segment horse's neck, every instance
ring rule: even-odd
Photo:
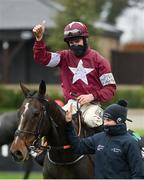
[[[63,109],[54,102],[55,101],[50,101],[47,106],[49,106],[47,108],[47,112],[50,117],[51,115],[51,117],[56,124],[62,128],[64,127],[66,123],[65,118],[65,114],[64,110],[61,110]]]
[[[63,110],[53,102],[49,102],[47,105],[47,115],[49,123],[48,122],[49,126],[47,132],[47,138],[48,142],[52,143],[52,145],[58,146],[62,144],[64,144],[68,141],[67,140],[65,133],[65,124],[66,126],[65,118],[65,114]]]

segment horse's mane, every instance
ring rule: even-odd
[[[65,124],[66,123],[65,118],[65,112],[62,108],[62,107],[59,106],[54,100],[49,98],[48,101],[47,106],[46,104],[47,112],[48,112],[50,116],[52,116],[55,121],[55,123],[56,121],[58,125],[62,125],[63,122]],[[48,110],[51,109],[51,111]]]

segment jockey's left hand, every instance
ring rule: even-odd
[[[89,103],[94,100],[94,98],[93,94],[87,94],[85,95],[81,95],[77,97],[77,99],[79,102],[81,106],[85,104]]]

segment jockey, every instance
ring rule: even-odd
[[[63,108],[66,112],[69,108],[70,104],[74,105],[73,106],[73,114],[75,114],[79,105],[81,109],[84,121],[90,128],[98,127],[102,125],[103,123],[101,116],[103,111],[100,106],[100,103],[110,101],[113,97],[115,93],[116,89],[116,85],[111,69],[109,61],[106,59],[96,51],[90,48],[88,42],[88,38],[89,34],[86,25],[81,22],[72,22],[65,26],[64,31],[64,40],[68,46],[68,50],[63,50],[56,52],[51,52],[47,50],[46,45],[43,39],[43,34],[45,30],[45,26],[44,21],[42,24],[38,24],[33,28],[33,32],[36,38],[36,40],[33,49],[35,62],[44,65],[48,67],[60,67],[60,73],[61,85],[63,92],[65,98],[66,104]]]

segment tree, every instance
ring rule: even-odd
[[[114,25],[116,22],[117,17],[123,12],[126,8],[136,6],[140,8],[144,8],[144,1],[142,0],[88,0],[54,0],[57,2],[61,4],[64,8],[63,10],[59,12],[55,19],[56,24],[56,28],[49,32],[48,45],[53,48],[51,49],[53,50],[57,50],[62,49],[67,47],[65,42],[64,44],[63,39],[63,30],[66,24],[67,24],[73,21],[80,21],[85,23],[88,27],[90,35],[89,41],[93,48],[96,48],[96,43],[93,35],[96,35],[96,28],[94,28],[94,24],[98,19],[99,21],[104,13],[105,15],[103,21]]]
[[[139,8],[144,8],[144,1],[142,0],[106,0],[104,4],[105,4],[105,11],[107,11],[107,15],[105,19],[105,22],[107,22],[114,25],[116,22],[117,17],[121,15],[126,8],[136,7]]]

